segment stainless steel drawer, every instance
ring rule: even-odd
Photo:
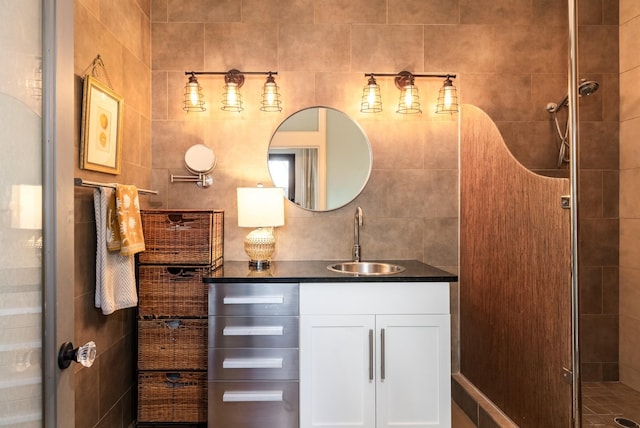
[[[286,316],[231,317],[222,317],[210,316],[209,321],[209,348],[298,348],[298,317]]]
[[[266,315],[299,315],[299,285],[295,283],[218,283],[209,285],[209,315],[257,316]]]
[[[297,380],[299,376],[298,369],[298,348],[291,349],[287,348],[267,349],[262,348],[254,349],[249,348],[237,349],[209,348],[208,377],[209,381],[220,380]]]
[[[208,395],[209,416],[209,427],[276,428],[297,428],[299,411],[298,386],[298,381],[282,382],[209,382]]]

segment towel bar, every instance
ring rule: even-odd
[[[81,178],[75,177],[74,182],[75,186],[90,187],[94,188],[101,187],[116,188],[116,183],[102,183],[90,181],[85,180]],[[153,190],[141,189],[137,189],[139,194],[156,195],[158,194],[158,191]]]

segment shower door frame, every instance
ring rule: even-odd
[[[58,350],[61,344],[74,339],[74,187],[73,183],[74,123],[74,0],[42,0],[43,68],[42,162],[43,178],[43,347],[42,363],[43,367],[43,427],[75,427],[75,398],[74,369],[60,370],[57,365]]]
[[[568,13],[569,41],[568,48],[569,56],[568,79],[568,129],[570,145],[570,161],[569,165],[570,173],[571,228],[571,289],[572,353],[571,357],[572,363],[571,373],[572,395],[572,427],[577,428],[582,427],[582,408],[581,385],[579,335],[580,331],[579,284],[578,276],[579,268],[579,176],[580,166],[579,143],[579,135],[578,86],[579,82],[578,57],[578,0],[568,0]]]

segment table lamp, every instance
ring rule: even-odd
[[[244,249],[250,259],[249,266],[257,270],[269,268],[271,257],[275,249],[276,240],[272,228],[284,225],[284,191],[280,188],[266,188],[261,186],[249,188],[237,188],[238,222],[238,227],[249,227],[256,228],[247,235],[244,241]]]

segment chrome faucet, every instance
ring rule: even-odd
[[[359,241],[359,230],[363,223],[363,213],[361,207],[357,207],[355,212],[354,221],[354,234],[353,257],[353,261],[357,262],[361,262],[360,246]]]

